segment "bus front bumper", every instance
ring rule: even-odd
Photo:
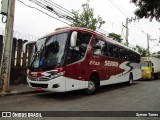
[[[40,89],[46,91],[62,92],[63,92],[67,91],[66,90],[65,86],[66,78],[62,76],[46,81],[31,80],[27,77],[27,81],[29,85],[31,88]]]

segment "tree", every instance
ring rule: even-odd
[[[135,15],[138,16],[140,18],[146,17],[144,18],[150,18],[151,22],[153,18],[154,18],[158,21],[160,22],[160,1],[158,0],[132,0],[133,4],[134,2],[135,4],[138,8],[137,10],[136,8]]]
[[[145,57],[149,54],[148,53],[147,49],[144,48],[138,45],[136,45],[133,49],[139,52],[141,56],[141,57]]]
[[[80,14],[79,11],[76,11],[72,10],[73,15],[74,13],[73,20],[71,26],[76,27],[81,27],[88,28],[94,30],[98,29],[96,28],[101,28],[102,24],[106,23],[105,22],[105,20],[104,22],[100,16],[99,15],[96,19],[94,16],[93,8],[91,8],[89,7],[89,3],[87,2],[86,4],[82,4],[83,10],[82,14],[81,12]]]
[[[151,55],[153,56],[160,59],[160,52],[159,50],[156,54],[156,52]]]
[[[114,39],[112,40],[116,40],[116,41],[121,43],[123,39],[122,40],[121,35],[114,33],[109,33],[108,37]]]
[[[160,59],[160,55],[156,55],[155,57]]]

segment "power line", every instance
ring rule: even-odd
[[[129,16],[131,17],[136,15],[133,15],[126,10],[122,7],[119,5],[118,4],[118,3],[113,0],[110,0],[118,7]]]
[[[53,6],[54,5],[49,3],[47,0],[40,0],[40,1],[35,0],[33,1],[33,0],[30,0],[32,2],[36,4],[39,6],[55,14],[59,17],[63,18],[71,22],[75,19],[73,17],[74,14],[72,14],[72,16],[70,16],[68,13],[64,13],[64,12],[62,13],[62,11],[61,11],[62,9],[60,9],[57,6],[62,7],[60,5],[56,4],[57,5],[56,8],[55,8],[55,6]],[[101,32],[100,31],[97,31],[103,34],[105,34],[106,32],[105,30],[103,30],[103,33],[102,33],[102,29],[101,29]],[[79,22],[80,20],[79,18],[78,21],[75,22]],[[58,8],[59,10],[55,9]],[[68,10],[64,8],[65,10]],[[44,1],[42,2],[42,1]],[[50,1],[50,0],[49,1]],[[41,1],[41,2],[40,2]],[[63,7],[62,8],[63,8]],[[64,11],[64,10],[63,10]],[[71,13],[71,12],[70,12]]]
[[[50,0],[48,0],[49,2],[48,3],[52,5],[66,13],[71,15],[72,16],[75,14],[65,8]],[[44,0],[44,1],[48,2],[45,0]]]
[[[126,17],[127,17],[129,16],[125,13],[124,12],[123,10],[114,3],[112,2],[114,1],[110,0],[108,1],[120,12]]]
[[[28,0],[43,8],[44,9],[49,11],[50,12],[54,13],[55,14],[60,18],[64,17],[60,14],[59,15],[57,11],[56,11],[51,7],[50,6],[43,3],[39,1],[35,0],[34,1],[32,0]]]
[[[65,9],[66,11],[68,10],[64,8],[64,10],[63,9],[59,9],[58,7],[57,6],[61,7],[59,6],[61,5],[59,5],[55,3],[53,4],[56,4],[56,8],[57,8],[60,10],[55,9],[55,7],[55,6],[51,6],[54,5],[50,3],[46,0],[38,0],[40,1],[36,0],[29,0],[29,1],[34,3],[40,7],[56,15],[60,18],[62,18],[70,22],[72,22],[74,20],[73,15],[75,14],[72,14],[72,16],[70,16],[71,14],[71,11],[69,16],[69,14],[64,12],[64,11]],[[35,7],[30,6],[26,4],[20,0],[17,0],[22,3],[28,7],[36,9],[41,12],[51,17],[60,21],[69,25],[71,25],[61,20],[50,15]],[[99,28],[99,32],[103,34],[109,33],[106,31],[101,29],[101,31]],[[78,21],[75,22],[78,22],[81,20],[79,18]],[[50,0],[48,1],[52,2]],[[63,8],[62,6],[61,8]],[[69,10],[67,11],[69,12]]]
[[[16,0],[18,1],[25,5],[26,6],[30,8],[35,9],[44,14],[48,15],[48,16],[53,18],[64,23],[68,25],[70,25],[70,24],[62,20],[48,14],[49,13],[44,12],[41,10],[35,7],[33,7],[29,5],[26,4],[20,0]]]
[[[114,1],[113,0],[109,0],[111,4],[117,8],[124,16],[125,14],[125,18],[126,17],[130,16],[132,18],[128,19],[131,24],[132,21],[136,21],[137,19],[132,17],[132,15],[126,10],[119,5]],[[138,29],[139,29],[142,33],[147,34],[146,32],[143,32],[145,31],[136,26],[133,26]]]
[[[41,3],[42,1],[44,2],[44,4],[46,4],[45,6],[47,7],[47,9],[51,10],[51,11],[54,11],[56,15],[60,17],[68,17],[68,18],[70,17],[71,18],[71,16],[73,17],[73,14],[67,12],[61,8],[58,7],[55,5],[54,4],[50,3],[48,1],[45,0],[41,0]],[[47,5],[47,4],[49,4]],[[70,16],[70,15],[72,15]],[[67,20],[68,20],[68,19]]]
[[[63,11],[65,10],[62,11],[62,9],[56,10],[58,9],[53,6],[52,7],[52,3],[51,5],[48,1],[44,0],[39,0],[41,1],[35,0],[28,0],[43,8],[53,13],[54,14],[56,14],[59,18],[63,18],[70,22],[73,20],[73,16],[71,16],[67,13]]]

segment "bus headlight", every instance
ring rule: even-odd
[[[57,73],[56,74],[52,76],[52,78],[56,78],[64,75],[65,73],[65,71]]]

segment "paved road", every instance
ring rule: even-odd
[[[20,110],[27,111],[74,111],[72,110],[79,111],[160,111],[160,80],[156,80],[152,81],[135,81],[133,85],[131,86],[127,86],[123,84],[104,86],[106,87],[101,87],[99,91],[96,95],[87,96],[82,94],[82,91],[78,91],[63,93],[47,93],[23,95],[8,96],[4,97],[0,97],[0,111],[22,111]],[[107,119],[112,120],[114,119],[118,120],[122,120],[125,118],[116,118],[110,117],[112,118],[107,118]],[[145,120],[149,120],[152,118],[139,118],[140,119]],[[160,120],[160,116],[159,118],[153,118],[151,119],[154,120]],[[132,119],[137,120],[137,118],[129,118]],[[98,119],[106,119],[102,117]],[[99,118],[91,118],[96,120]],[[83,120],[84,119],[88,120],[88,119],[83,117]],[[59,120],[62,118],[55,118]],[[74,118],[67,118],[70,119],[76,119]],[[82,119],[82,118],[76,118],[78,119]]]

